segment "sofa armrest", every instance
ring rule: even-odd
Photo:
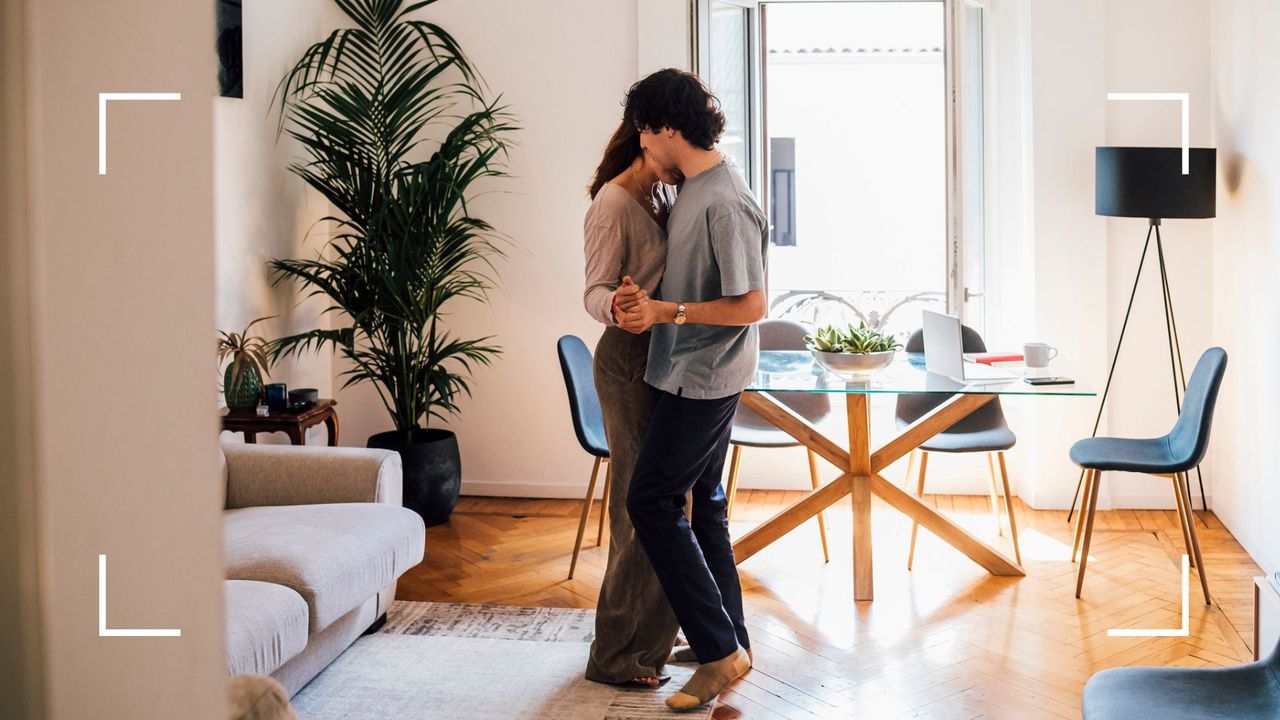
[[[372,502],[402,506],[402,468],[399,454],[392,451],[374,449],[236,444],[223,444],[227,471],[226,509],[250,507],[314,504]]]

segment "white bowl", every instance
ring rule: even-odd
[[[885,351],[870,353],[827,352],[815,350],[811,350],[814,357],[819,364],[831,371],[843,375],[865,376],[870,375],[888,366],[894,358],[895,351]]]

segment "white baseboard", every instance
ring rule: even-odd
[[[545,484],[463,479],[461,495],[488,497],[500,497],[552,499],[582,499],[586,490],[586,482],[574,485],[562,484]],[[600,499],[603,488],[599,482],[595,496]]]
[[[582,499],[587,484],[543,484],[479,480],[463,480],[462,495],[487,497],[542,498],[553,499]],[[1100,509],[1175,510],[1175,504],[1171,493],[1138,494],[1116,494],[1108,495],[1103,492],[1100,496]],[[763,482],[748,483],[744,481],[741,488],[793,490],[809,489],[791,482],[767,484]],[[1198,493],[1193,492],[1192,500],[1197,509],[1203,507]],[[967,494],[985,495],[985,488],[976,488]],[[1213,496],[1208,496],[1208,506],[1213,508]],[[597,487],[596,497],[601,498],[602,487]],[[950,488],[943,488],[943,492],[954,491]]]

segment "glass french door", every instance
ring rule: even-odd
[[[860,319],[894,330],[918,325],[918,306],[949,310],[982,331],[985,312],[983,237],[985,230],[982,0],[691,0],[695,24],[695,69],[720,99],[728,126],[720,148],[741,167],[774,227],[770,258],[771,304],[776,313],[811,322]],[[815,308],[829,306],[825,316]]]

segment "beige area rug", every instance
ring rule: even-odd
[[[662,702],[692,675],[692,665],[669,665],[672,680],[657,691],[604,685],[585,680],[583,671],[593,633],[594,612],[587,610],[396,602],[390,608],[387,624],[377,633],[361,638],[292,700],[294,707],[304,720],[505,720],[522,719],[573,720],[643,720],[672,717],[702,720],[711,717],[712,707],[685,713],[671,712]]]

